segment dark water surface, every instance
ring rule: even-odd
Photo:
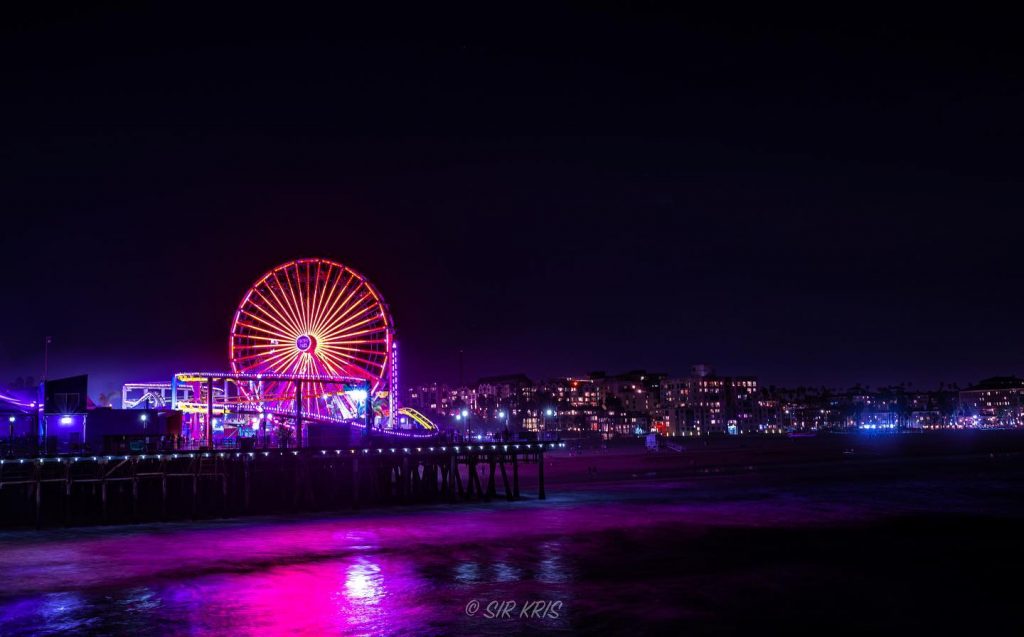
[[[732,475],[661,481],[653,479],[565,486],[547,501],[405,508],[333,516],[0,533],[0,635],[111,634],[150,635],[400,634],[512,634],[542,631],[598,634],[701,633],[728,630],[847,632],[869,629],[890,632],[1021,630],[1015,583],[1024,565],[1024,462],[1017,456],[987,456],[779,468]],[[516,602],[508,618],[486,618],[488,602]],[[546,616],[520,617],[521,608],[535,601],[534,611]],[[475,599],[481,606],[471,617],[466,608]]]

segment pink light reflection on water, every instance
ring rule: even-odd
[[[348,559],[275,567],[254,573],[213,575],[199,578],[194,581],[168,584],[163,588],[164,613],[191,618],[187,631],[194,634],[232,634],[253,635],[347,633],[392,633],[411,629],[424,623],[423,608],[431,608],[424,597],[422,605],[416,601],[431,592],[428,583],[413,570],[410,562],[401,558],[356,556]]]
[[[12,533],[0,535],[0,571],[7,575],[0,583],[0,595],[10,595],[114,585],[157,577],[188,577],[207,572],[246,572],[260,567],[385,551],[439,551],[468,542],[504,545],[513,536],[517,542],[543,541],[552,536],[671,523],[692,526],[728,526],[804,524],[856,519],[864,514],[863,504],[856,506],[800,498],[737,502],[716,501],[676,503],[667,499],[652,506],[648,498],[615,502],[578,494],[542,502],[496,503],[487,506],[427,507],[323,519],[223,521],[197,525],[177,524],[46,532],[39,534]]]
[[[600,580],[585,590],[577,577],[588,557],[615,552],[614,539],[589,540],[593,533],[634,534],[658,525],[671,527],[670,541],[676,545],[715,526],[760,527],[804,526],[862,519],[878,502],[877,497],[839,498],[835,492],[758,494],[747,489],[733,499],[681,497],[680,483],[664,485],[648,484],[642,494],[625,489],[614,494],[582,491],[546,502],[493,503],[485,506],[427,507],[329,518],[250,520],[0,535],[0,633],[5,635],[71,632],[111,632],[136,634],[247,635],[350,633],[393,634],[446,633],[454,626],[471,633],[508,630],[509,625],[472,623],[462,612],[469,599],[560,599],[570,608],[588,603],[583,594],[611,603],[615,597]],[[889,501],[885,507],[902,509],[912,503]],[[570,616],[545,628],[567,628]]]
[[[168,579],[154,579],[138,586],[38,594],[1,604],[0,634],[9,635],[94,631],[100,633],[220,635],[347,634],[402,634],[443,633],[461,624],[474,635],[492,626],[474,624],[463,613],[465,604],[476,597],[522,599],[537,597],[572,599],[566,585],[573,578],[560,558],[543,555],[545,550],[560,550],[559,544],[550,542],[528,549],[464,547],[447,554],[415,555],[391,552],[352,555],[340,558],[276,565],[247,572],[221,572]]]

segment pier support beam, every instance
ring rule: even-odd
[[[71,462],[67,462],[65,465],[65,493],[64,516],[64,522],[66,526],[70,525],[72,517],[72,493]]]
[[[513,500],[513,494],[507,473],[505,464],[506,456],[503,454],[500,461],[500,470],[506,499],[510,501]]]
[[[359,456],[354,456],[352,462],[352,509],[358,509],[359,507],[360,485]]]
[[[457,458],[453,453],[452,458],[452,473],[453,473],[457,490],[456,492],[458,498],[469,497],[465,494],[458,462]]]
[[[496,461],[495,454],[490,454],[488,459],[489,467],[488,481],[486,493],[486,499],[490,499],[496,496],[495,471],[496,473]]]
[[[520,499],[519,478],[518,453],[513,452],[512,456],[513,474],[513,497],[516,499]]]
[[[538,460],[538,499],[542,500],[546,499],[544,473],[544,455],[543,446],[541,446],[537,454]]]
[[[160,469],[161,475],[161,520],[167,520],[167,509],[168,489],[167,478],[168,480],[167,463],[166,459],[161,459]]]
[[[34,468],[35,478],[35,483],[34,487],[35,491],[35,515],[36,527],[40,529],[42,520],[41,513],[41,508],[42,504],[41,499],[42,473],[42,461],[37,461]]]

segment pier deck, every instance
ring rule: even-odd
[[[300,449],[177,451],[163,453],[12,458],[0,459],[0,526],[50,526],[176,520],[306,511],[321,511],[407,503],[477,501],[501,497],[513,501],[525,496],[520,489],[520,465],[537,465],[537,490],[533,497],[545,499],[543,453],[564,446],[560,441],[548,441],[334,449]]]

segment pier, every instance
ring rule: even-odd
[[[0,459],[0,525],[7,527],[79,525],[181,520],[297,512],[327,511],[412,503],[486,501],[498,498],[511,501],[527,497],[545,499],[544,453],[565,446],[561,441],[546,441],[337,449],[227,450],[167,452],[163,453],[15,458]],[[520,465],[536,465],[536,492],[525,495],[520,488]]]

